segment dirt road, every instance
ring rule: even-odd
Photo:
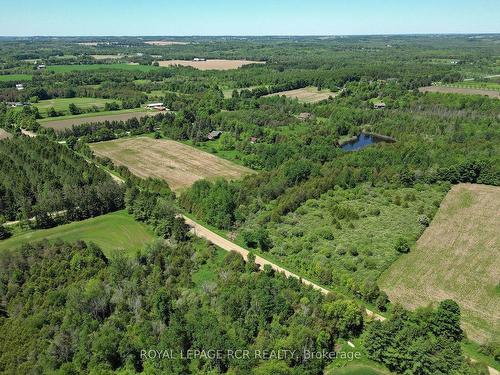
[[[186,223],[192,228],[191,232],[197,236],[205,239],[227,251],[235,251],[243,256],[244,259],[247,260],[249,251],[238,245],[226,239],[185,216],[183,216]],[[299,279],[304,284],[310,286],[324,294],[330,293],[328,290],[281,267],[257,255],[256,256],[255,263],[263,267],[267,265],[271,266],[275,271],[283,273],[288,277],[293,277]],[[366,314],[376,320],[384,321],[386,319],[382,316],[377,314],[370,310],[366,309]]]

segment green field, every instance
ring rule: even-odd
[[[49,66],[45,69],[58,73],[63,73],[75,71],[87,71],[103,69],[113,69],[137,71],[148,71],[160,69],[162,68],[150,65],[141,65],[123,64],[116,63],[118,64],[98,64],[76,65],[57,65]]]
[[[119,211],[86,220],[71,223],[48,229],[23,232],[19,233],[8,239],[0,241],[0,252],[10,249],[14,249],[25,243],[36,241],[40,241],[44,239],[53,240],[60,239],[66,241],[73,241],[82,240],[96,243],[107,256],[114,250],[122,250],[129,254],[134,254],[136,250],[141,249],[144,244],[152,240],[154,236],[147,226],[134,220],[126,211]]]
[[[458,82],[456,83],[443,85],[443,86],[452,87],[466,88],[483,89],[493,90],[500,91],[500,83],[495,82],[481,81],[461,81],[463,82]]]
[[[500,187],[475,184],[460,184],[454,186],[447,195],[433,221],[418,241],[415,249],[401,257],[383,274],[379,281],[382,289],[386,291],[392,301],[412,309],[438,303],[444,299],[450,298],[457,302],[462,310],[462,326],[470,339],[482,343],[496,340],[500,335],[499,318],[500,298],[498,258],[500,260],[500,237],[498,229],[500,225]]]
[[[88,110],[95,106],[100,110],[104,108],[105,104],[109,102],[120,102],[117,100],[97,98],[84,98],[81,97],[77,98],[61,98],[45,100],[40,101],[32,105],[36,106],[39,110],[40,114],[44,117],[47,117],[47,113],[49,109],[53,107],[57,112],[61,112],[66,115],[70,115],[68,108],[71,103],[75,104],[79,108],[83,110]],[[60,119],[65,117],[60,116],[52,119]],[[91,115],[96,115],[96,113],[92,111]]]
[[[207,260],[192,274],[192,280],[195,285],[200,288],[210,283],[216,282],[219,268],[223,266],[224,257],[229,253],[217,247],[210,248],[206,246],[206,241],[201,239],[197,239],[194,243],[197,251],[196,256],[200,256]]]
[[[19,81],[27,81],[32,79],[32,75],[26,74],[11,74],[7,75],[0,75],[0,82]]]
[[[127,109],[121,110],[111,111],[91,112],[78,115],[67,115],[56,117],[46,118],[40,119],[37,121],[41,124],[60,121],[61,120],[77,119],[84,118],[104,116],[115,115],[125,114],[137,112],[145,112],[145,108],[135,108],[131,109]]]

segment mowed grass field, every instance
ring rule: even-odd
[[[57,111],[69,115],[69,105],[72,103],[76,105],[79,109],[87,110],[95,106],[100,109],[103,109],[106,103],[115,102],[119,102],[119,101],[110,99],[94,98],[84,98],[80,97],[78,98],[62,98],[43,100],[33,104],[35,106],[39,109],[40,114],[44,117],[47,117],[47,113],[49,109],[53,107]]]
[[[7,75],[0,75],[0,82],[20,81],[27,81],[32,79],[32,75],[28,74],[11,74]]]
[[[436,86],[428,86],[419,88],[419,92],[429,92],[448,93],[459,94],[488,96],[492,98],[500,98],[500,90],[483,89],[460,87]]]
[[[264,97],[279,96],[285,96],[289,98],[296,99],[302,103],[312,103],[321,101],[329,98],[330,97],[334,97],[339,94],[329,91],[331,90],[319,90],[315,87],[307,87],[298,89],[279,92],[267,95]]]
[[[265,62],[258,61],[242,60],[211,59],[204,61],[182,60],[164,60],[158,62],[160,67],[176,66],[178,65],[183,66],[187,66],[195,68],[201,70],[230,70],[239,68],[245,65],[254,64],[265,64]]]
[[[57,131],[58,131],[70,128],[74,125],[78,125],[86,123],[109,121],[124,121],[133,118],[138,118],[155,115],[157,112],[146,111],[145,109],[141,108],[131,109],[115,111],[106,111],[94,113],[88,113],[80,115],[71,115],[52,118],[47,118],[39,120],[39,122],[43,127],[52,128]]]
[[[180,190],[190,186],[196,181],[203,178],[212,179],[219,177],[224,177],[230,179],[236,179],[253,172],[247,168],[181,143],[169,140],[157,140],[145,137],[137,137],[90,144],[90,146],[97,155],[103,157],[109,157],[115,164],[127,166],[131,172],[141,177],[155,177],[164,179],[173,190]]]
[[[117,250],[123,251],[128,254],[134,254],[136,250],[140,249],[148,242],[152,240],[154,236],[150,229],[144,224],[138,222],[124,210],[85,220],[71,223],[48,229],[23,232],[19,233],[8,239],[0,241],[0,251],[11,250],[18,248],[25,243],[44,240],[53,240],[60,239],[66,241],[72,241],[83,240],[87,242],[93,242],[99,246],[108,257],[112,251]]]
[[[469,338],[479,342],[483,342],[500,337],[500,268],[498,264],[500,257],[500,187],[470,184],[461,184],[453,187],[445,198],[433,221],[418,241],[416,248],[396,261],[379,280],[380,287],[387,292],[391,301],[400,303],[409,309],[436,303],[445,299],[454,299],[462,308],[463,326]]]

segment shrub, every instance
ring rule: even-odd
[[[12,235],[9,229],[2,225],[0,225],[0,240],[3,240],[8,238]]]
[[[418,218],[419,225],[420,224],[425,227],[429,226],[430,221],[428,217],[425,215],[420,215]]]
[[[395,250],[399,252],[400,253],[407,253],[411,250],[410,249],[409,245],[405,239],[401,238],[397,241],[395,248]]]

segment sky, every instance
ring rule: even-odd
[[[500,0],[243,0],[35,0],[0,0],[0,36],[79,36],[116,36],[123,35],[130,36],[149,35],[154,36],[211,35],[350,35],[452,33],[500,33]]]

